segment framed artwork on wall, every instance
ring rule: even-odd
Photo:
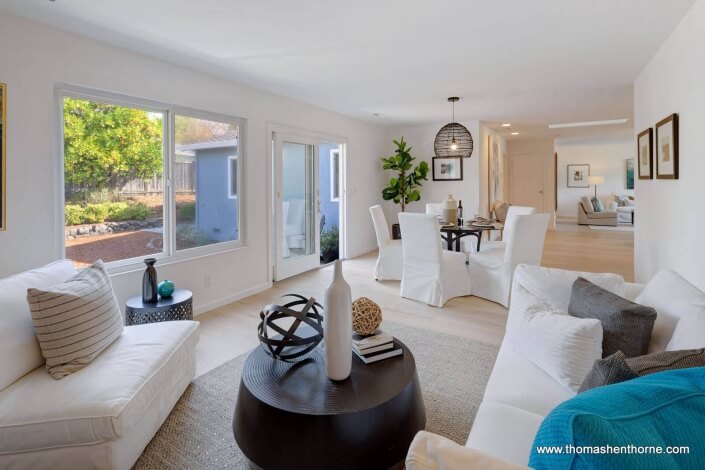
[[[452,157],[433,157],[432,162],[432,169],[433,181],[459,181],[463,180],[463,175],[462,158]]]
[[[571,165],[567,165],[567,187],[572,188],[589,188],[588,177],[590,174],[590,164],[573,164]]]
[[[638,167],[639,179],[653,179],[653,132],[652,128],[649,128],[638,134],[637,141],[637,149]]]
[[[678,139],[678,114],[673,114],[656,123],[656,179],[678,179],[679,164]]]
[[[0,231],[5,230],[6,228],[6,109],[7,105],[6,96],[6,84],[0,82]]]
[[[500,152],[499,144],[497,140],[494,136],[490,135],[488,139],[488,213],[492,213],[493,208],[496,201],[504,200],[504,165],[506,161],[506,155]]]
[[[626,190],[634,190],[634,163],[635,165],[634,159],[626,159]]]

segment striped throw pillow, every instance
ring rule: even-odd
[[[123,328],[123,318],[107,272],[100,259],[63,283],[47,289],[27,289],[27,297],[38,341],[46,362],[46,368],[54,379],[60,379],[79,370],[88,364],[121,335]]]

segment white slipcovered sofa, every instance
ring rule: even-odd
[[[198,338],[198,322],[178,321],[125,327],[123,334],[86,367],[60,380],[53,379],[45,369],[40,349],[36,340],[26,297],[28,287],[46,288],[63,282],[75,273],[70,261],[65,260],[0,280],[0,354],[3,364],[0,374],[0,469],[52,468],[57,469],[130,469],[166,418],[195,375],[195,349]]]
[[[419,463],[432,460],[447,470],[481,468],[509,469],[528,464],[534,438],[544,418],[559,404],[576,394],[565,388],[530,360],[515,351],[510,343],[510,335],[506,335],[501,346],[482,401],[475,418],[465,449],[460,446],[448,449],[453,446],[438,436],[420,432],[408,453],[407,468],[413,469],[428,468]],[[665,351],[679,319],[695,305],[705,305],[705,294],[672,271],[661,271],[647,286],[624,282],[623,278],[615,274],[583,273],[522,265],[515,270],[507,330],[519,324],[516,320],[538,299],[559,310],[567,312],[573,283],[579,275],[620,296],[654,308],[658,313],[648,352]]]

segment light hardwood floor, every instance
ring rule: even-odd
[[[371,298],[382,307],[384,319],[424,329],[434,330],[468,338],[499,346],[503,336],[508,311],[500,305],[471,296],[452,299],[441,309],[399,297],[399,281],[376,282],[373,278],[376,251],[344,262],[344,274],[352,289],[353,298],[364,296]],[[332,276],[332,266],[327,266],[277,283],[271,289],[200,315],[196,319],[201,322],[200,339],[197,349],[197,376],[202,374],[235,357],[250,350],[258,344],[256,332],[261,307],[274,301],[286,293],[297,293],[321,299],[325,288]],[[612,232],[596,231],[574,225],[559,225],[555,231],[549,231],[546,238],[542,265],[575,270],[619,273],[629,280],[633,279],[633,234],[628,232]]]

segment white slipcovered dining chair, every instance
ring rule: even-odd
[[[443,215],[443,204],[439,203],[427,203],[426,206],[426,214],[431,214],[438,217]]]
[[[509,206],[502,231],[502,240],[492,240],[481,243],[481,251],[487,251],[495,249],[504,249],[506,245],[506,241],[509,233],[513,230],[514,220],[515,216],[520,215],[529,215],[534,214],[537,212],[536,208],[527,206]],[[473,253],[477,251],[476,239],[473,237],[465,237],[460,240],[461,244],[461,251],[468,253]]]
[[[439,228],[435,215],[429,214],[399,213],[399,220],[402,236],[403,258],[403,270],[401,284],[401,296],[407,298],[424,302],[429,305],[441,307],[451,298],[471,294],[469,277],[466,264],[466,256],[462,253],[443,250],[438,242],[439,236]]]
[[[375,280],[401,280],[403,260],[401,240],[392,240],[389,233],[387,222],[381,206],[376,205],[369,208],[372,218],[376,235],[378,247],[378,257],[375,269]]]
[[[514,270],[518,264],[540,265],[546,232],[550,218],[549,214],[514,215],[512,230],[505,237],[505,245],[503,249],[494,249],[469,254],[469,272],[473,295],[498,303],[506,307],[509,307],[511,284]]]

